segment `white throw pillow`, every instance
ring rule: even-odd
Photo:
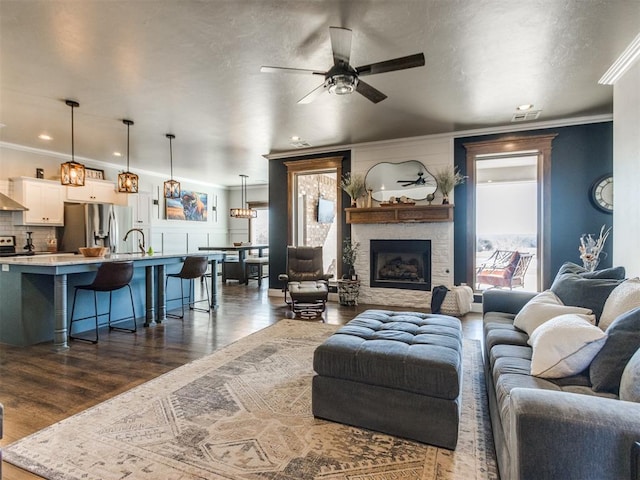
[[[603,311],[598,325],[604,332],[612,322],[620,315],[640,306],[640,278],[636,277],[625,281],[619,285],[611,292],[604,305]]]
[[[605,343],[607,336],[601,329],[591,324],[589,319],[582,315],[566,314],[549,320],[535,330],[531,336],[530,341],[532,347],[531,374],[543,378],[563,378],[577,374],[586,369]]]
[[[530,337],[534,330],[547,321],[555,317],[566,314],[592,315],[591,323],[595,323],[595,317],[590,309],[579,307],[563,305],[560,299],[552,291],[548,290],[539,294],[529,301],[520,311],[516,316],[514,320],[514,326],[525,331]]]

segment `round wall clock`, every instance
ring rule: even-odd
[[[607,213],[612,213],[613,209],[613,179],[612,175],[608,174],[596,180],[592,185],[590,194],[591,200],[595,207]]]

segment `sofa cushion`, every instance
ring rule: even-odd
[[[606,334],[592,324],[583,315],[567,314],[552,319],[537,328],[530,337],[530,342],[533,349],[531,364],[531,374],[543,378],[561,378],[577,374],[586,369],[594,357],[602,347],[606,338]]]
[[[528,335],[525,333],[512,326],[510,329],[501,327],[499,328],[486,328],[490,326],[486,326],[485,331],[485,347],[489,352],[495,345],[512,345],[527,346]]]
[[[595,324],[595,319],[590,309],[575,306],[563,305],[560,299],[552,291],[548,290],[541,293],[528,302],[516,316],[514,320],[514,326],[526,332],[529,336],[542,324],[555,317],[566,314],[570,314],[591,315],[590,321]]]
[[[621,400],[640,403],[640,349],[638,349],[627,364],[624,370],[621,378],[619,396]]]
[[[596,317],[598,322],[608,295],[624,280],[624,267],[619,267],[590,272],[575,264],[568,262],[561,267],[550,288],[560,299],[566,305],[578,306],[591,309]]]
[[[593,360],[590,367],[590,378],[595,391],[605,391],[618,394],[622,374],[628,362],[640,346],[640,307],[618,316],[606,330],[607,338],[603,347]]]
[[[600,320],[598,324],[602,330],[606,330],[611,323],[620,315],[635,308],[640,307],[640,278],[633,278],[623,282],[614,289],[606,300]]]

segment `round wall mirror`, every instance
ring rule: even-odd
[[[372,189],[372,198],[379,202],[388,201],[390,197],[400,198],[404,196],[413,200],[422,200],[426,199],[428,194],[434,194],[437,188],[436,180],[423,164],[416,160],[411,160],[399,163],[395,163],[383,162],[375,165],[366,173],[365,182],[368,189]]]

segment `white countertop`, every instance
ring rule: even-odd
[[[156,253],[150,255],[139,253],[115,254],[109,254],[102,257],[85,257],[79,254],[40,254],[29,256],[5,257],[0,259],[0,264],[28,266],[55,266],[76,265],[98,263],[114,261],[136,261],[157,259],[183,257],[197,255],[218,254],[223,254],[223,252],[208,251],[210,252],[190,253],[178,253],[168,254]]]

